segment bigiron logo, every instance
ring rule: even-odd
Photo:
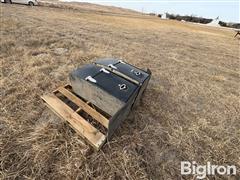
[[[225,166],[219,165],[213,165],[209,162],[208,161],[206,165],[198,165],[195,161],[191,162],[187,161],[182,161],[181,164],[181,175],[197,175],[196,178],[198,179],[202,179],[206,178],[207,175],[213,175],[213,176],[217,174],[220,175],[236,175],[236,166],[232,165],[228,166],[230,165]]]

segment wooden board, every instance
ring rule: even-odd
[[[74,128],[76,132],[84,138],[97,150],[99,150],[106,140],[106,135],[105,135],[96,128],[82,116],[78,114],[78,110],[79,111],[83,110],[106,128],[108,128],[109,120],[89,105],[89,103],[85,102],[75,95],[70,91],[66,88],[69,85],[62,87],[61,87],[54,91],[55,92],[47,95],[44,95],[41,97],[48,107],[56,114],[65,121],[66,121]],[[59,97],[55,95],[57,91],[58,92],[59,92],[79,107],[78,109],[74,111],[71,107],[62,101]]]
[[[108,128],[109,120],[104,117],[104,116],[99,113],[94,109],[91,107],[86,103],[79,98],[63,87],[59,87],[61,88],[58,88],[59,93],[60,92],[70,100],[77,105],[82,109],[89,114],[98,121],[105,127]]]

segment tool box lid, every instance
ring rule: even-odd
[[[111,72],[104,68],[91,64],[89,64],[77,69],[70,74],[70,78],[75,79],[83,79],[96,86],[107,92],[111,95],[124,102],[127,102],[132,95],[134,93],[138,92],[139,87],[135,84]]]
[[[150,74],[138,68],[123,61],[118,59],[108,58],[104,58],[106,59],[100,59],[95,62],[96,65],[104,67],[109,70],[137,84],[143,84],[143,83],[150,75]]]

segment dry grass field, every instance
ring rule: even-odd
[[[0,179],[127,179],[131,180],[148,179],[170,180],[175,179],[194,179],[194,176],[180,176],[180,161],[195,161],[203,165],[209,161],[213,164],[222,165],[236,165],[238,175],[230,178],[226,176],[209,176],[208,179],[240,179],[240,86],[239,82],[240,74],[239,39],[233,38],[234,34],[233,30],[209,27],[167,20],[161,20],[157,17],[105,14],[77,10],[43,7],[31,7],[20,5],[1,4],[0,26],[1,30],[0,48],[1,70],[1,108],[0,131]],[[57,117],[42,103],[40,96],[53,90],[59,86],[68,83],[68,74],[77,67],[95,60],[101,57],[120,57],[137,66],[151,69],[153,74],[146,92],[143,97],[141,104],[129,117],[116,132],[112,140],[103,146],[99,152],[95,152],[66,124]]]

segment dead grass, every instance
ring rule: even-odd
[[[121,7],[108,6],[100,5],[84,2],[65,2],[57,0],[41,0],[39,1],[38,1],[40,6],[42,6],[54,8],[58,8],[68,10],[73,10],[90,13],[99,14],[105,14],[126,15],[138,15],[142,14],[138,12],[130,9],[121,8]]]
[[[191,177],[180,177],[180,160],[196,161],[200,164],[204,164],[209,161],[214,164],[229,164],[238,166],[238,176],[231,179],[239,179],[240,162],[239,83],[239,40],[233,38],[234,32],[229,30],[207,27],[172,21],[164,21],[157,18],[125,17],[114,15],[104,15],[46,7],[36,7],[32,8],[25,6],[1,4],[1,44],[0,48],[1,68],[1,100],[0,141],[0,179],[133,179],[178,179]],[[68,75],[74,68],[90,62],[99,57],[120,57],[137,66],[152,69],[153,77],[138,109],[124,122],[111,141],[106,144],[100,152],[95,152],[69,127],[49,111],[40,100],[40,95],[51,91],[57,87],[68,82]],[[56,48],[66,48],[61,54],[56,54]],[[228,179],[216,176],[208,179]]]

